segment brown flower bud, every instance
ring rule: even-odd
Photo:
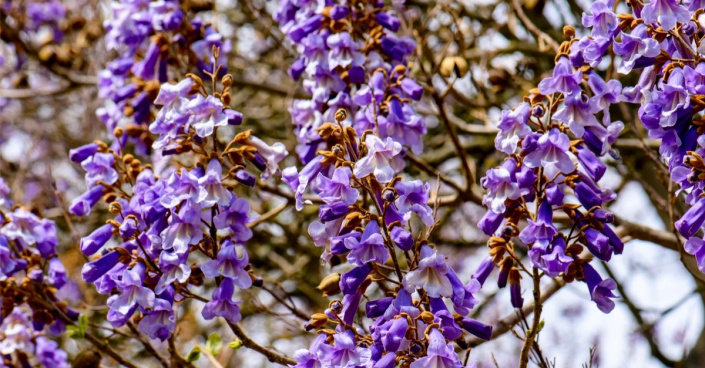
[[[317,328],[323,327],[327,322],[328,324],[328,318],[325,314],[321,313],[317,313],[313,315],[312,316],[310,322],[311,325]]]
[[[221,80],[222,85],[227,88],[228,87],[232,86],[234,82],[234,78],[230,74],[226,74],[228,75],[223,76]]]
[[[430,312],[429,311],[425,311],[421,313],[420,317],[423,321],[424,323],[428,324],[432,323],[434,319],[434,315]]]
[[[347,113],[344,109],[340,108],[342,109],[338,109],[335,114],[335,118],[337,122],[341,122],[345,120],[347,117]]]
[[[456,56],[451,56],[443,59],[441,63],[440,70],[440,74],[444,77],[448,78],[455,74],[456,76],[461,78],[465,76],[468,70],[468,65],[466,60],[460,57]]]
[[[323,291],[323,296],[328,296],[337,294],[341,292],[339,285],[340,279],[341,277],[339,273],[332,273],[324,278],[317,287],[317,289]]]
[[[567,25],[563,27],[563,34],[567,37],[571,38],[575,36],[575,30],[572,26],[568,25]]]

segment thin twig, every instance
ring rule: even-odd
[[[242,342],[243,346],[251,349],[263,355],[271,362],[286,366],[290,364],[292,365],[296,364],[296,361],[292,359],[260,345],[250,338],[245,333],[238,324],[235,324],[228,321],[228,324],[233,332]]]

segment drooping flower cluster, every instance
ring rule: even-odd
[[[138,154],[148,154],[152,146],[148,126],[154,119],[154,106],[161,85],[165,82],[182,79],[184,71],[177,67],[183,65],[194,66],[185,72],[195,71],[204,78],[218,69],[217,79],[226,73],[226,67],[223,55],[230,50],[230,44],[210,25],[204,22],[196,13],[204,9],[188,2],[176,0],[165,0],[155,1],[142,0],[138,1],[111,1],[112,18],[105,21],[107,48],[116,53],[116,58],[108,63],[99,74],[99,97],[106,99],[105,105],[96,112],[111,133],[119,126],[126,132],[113,144],[124,145],[129,141],[135,142]],[[213,48],[221,50],[216,61],[213,57]]]
[[[328,296],[342,293],[342,299],[334,299],[324,313],[315,314],[307,328],[318,329],[319,335],[309,349],[296,352],[296,367],[328,366],[333,367],[372,366],[377,367],[410,366],[415,368],[436,364],[463,366],[449,341],[461,343],[468,332],[486,340],[491,337],[492,328],[466,316],[476,302],[473,295],[481,285],[474,280],[464,284],[450,266],[445,256],[425,239],[426,231],[434,226],[434,211],[429,207],[430,185],[419,180],[403,180],[398,175],[404,167],[403,157],[407,149],[421,151],[425,124],[411,103],[421,99],[423,90],[407,73],[406,65],[416,46],[410,38],[396,36],[402,22],[380,2],[360,2],[354,5],[329,1],[322,5],[312,2],[282,2],[277,17],[289,39],[298,46],[300,56],[290,71],[295,80],[305,73],[304,87],[312,96],[311,100],[296,100],[290,110],[297,131],[299,157],[306,165],[299,171],[292,167],[283,170],[283,178],[295,193],[297,210],[311,202],[304,194],[313,191],[315,200],[320,200],[319,220],[312,222],[308,230],[316,245],[324,248],[322,261],[346,260],[346,272],[329,276],[321,287]],[[358,309],[364,305],[368,333],[357,325]],[[411,223],[419,224],[415,231]]]
[[[613,309],[615,283],[611,280],[603,280],[588,262],[593,256],[605,262],[623,251],[623,243],[611,227],[614,217],[604,206],[616,197],[611,190],[599,188],[598,182],[607,170],[601,158],[608,155],[619,158],[612,145],[623,128],[622,122],[611,120],[609,107],[621,100],[622,86],[618,80],[604,81],[596,68],[612,43],[618,53],[614,37],[618,30],[617,17],[611,10],[613,4],[607,0],[592,3],[591,14],[584,14],[583,24],[592,28],[591,36],[571,39],[562,45],[552,76],[544,79],[524,102],[511,111],[504,111],[498,124],[499,132],[495,141],[496,148],[509,156],[500,167],[489,170],[481,183],[487,191],[483,202],[489,209],[478,225],[489,237],[490,255],[479,268],[474,276],[482,285],[495,268],[500,268],[497,284],[501,289],[509,283],[512,306],[520,309],[523,304],[520,279],[523,271],[532,278],[531,269],[523,264],[515,248],[516,237],[527,249],[531,265],[550,277],[561,277],[566,281],[580,280],[586,282],[592,299],[601,311],[607,313]],[[568,215],[568,222],[561,224],[553,222],[556,211]],[[650,56],[654,56],[647,45],[641,49]],[[590,258],[583,253],[583,248],[589,250]],[[626,57],[622,63],[630,63]]]
[[[640,74],[638,83],[634,87],[625,88],[624,101],[640,104],[638,115],[652,138],[661,140],[659,152],[669,167],[671,178],[685,194],[685,200],[690,208],[675,223],[676,229],[686,238],[685,251],[695,256],[701,271],[705,272],[705,250],[702,231],[705,220],[705,203],[703,196],[705,165],[703,158],[705,151],[704,121],[702,112],[705,108],[703,84],[705,76],[705,64],[700,60],[704,52],[700,43],[705,30],[705,18],[702,14],[703,3],[699,1],[678,2],[661,0],[649,3],[642,9],[634,8],[634,14],[620,15],[624,20],[619,30],[623,42],[614,44],[615,53],[625,56],[620,72],[625,74],[638,70]]]
[[[282,1],[275,17],[290,41],[297,46],[299,57],[290,69],[290,75],[297,80],[304,77],[303,87],[312,97],[307,100],[295,100],[290,109],[298,141],[297,152],[302,162],[307,163],[314,159],[318,150],[327,147],[326,139],[318,132],[326,122],[333,122],[336,111],[342,108],[350,113],[342,123],[343,126],[353,126],[358,135],[369,129],[374,130],[383,142],[389,137],[419,154],[423,146],[421,138],[426,132],[425,123],[410,102],[421,99],[423,88],[407,75],[408,60],[415,49],[415,41],[409,37],[400,37],[395,34],[401,27],[401,21],[382,2],[368,1],[357,2],[355,6],[344,1],[327,0],[323,2],[307,1]]]
[[[162,106],[150,126],[151,131],[159,134],[152,147],[165,155],[180,155],[183,160],[173,160],[172,165],[159,171],[129,154],[121,154],[100,141],[71,150],[71,158],[85,169],[89,191],[72,201],[70,212],[85,216],[102,197],[109,203],[109,210],[117,216],[81,240],[81,251],[94,259],[83,267],[82,276],[85,281],[96,285],[99,292],[110,296],[107,303],[110,308],[107,318],[114,326],[121,326],[136,313],[143,315],[138,328],[152,338],[164,340],[174,332],[178,301],[194,297],[190,285],[203,285],[204,277],[215,280],[217,286],[201,312],[204,318],[222,317],[233,323],[240,321],[239,302],[234,300],[235,287],[248,288],[257,281],[250,268],[245,242],[253,236],[248,224],[251,220],[248,200],[235,196],[234,188],[240,185],[254,186],[256,177],[244,169],[248,162],[261,171],[264,179],[278,172],[278,162],[288,154],[281,143],[270,146],[246,131],[236,134],[226,146],[219,141],[225,136],[217,131],[241,124],[243,117],[223,104],[230,99],[231,75],[226,75],[222,80],[223,89],[208,95],[200,78],[192,76],[174,85],[163,84],[155,101]],[[176,163],[180,161],[197,163],[193,166]]]
[[[0,178],[0,214],[3,220],[0,229],[0,354],[2,366],[29,366],[30,362],[35,362],[46,368],[61,368],[68,367],[67,354],[57,347],[57,343],[50,339],[49,335],[58,335],[64,331],[66,323],[74,322],[78,315],[67,307],[67,303],[59,299],[57,292],[70,282],[67,278],[65,268],[57,256],[55,248],[58,244],[57,231],[53,221],[41,218],[34,213],[22,207],[13,207],[9,197],[9,190],[4,181]]]

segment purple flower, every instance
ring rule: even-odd
[[[606,37],[608,38],[612,36],[618,24],[617,16],[611,11],[608,1],[594,1],[590,7],[591,16],[583,12],[582,21],[583,26],[592,28],[592,37]]]
[[[219,230],[230,229],[234,240],[238,242],[244,242],[248,240],[252,237],[252,232],[246,224],[254,219],[248,216],[249,208],[249,201],[234,196],[228,208],[222,209],[220,213],[214,217],[214,224]]]
[[[117,251],[113,251],[103,256],[92,262],[84,264],[81,272],[83,280],[88,283],[93,283],[112,269],[118,264],[121,255]]]
[[[205,191],[205,189],[199,187],[199,178],[202,174],[202,169],[197,169],[191,170],[181,169],[181,175],[174,173],[168,177],[165,192],[160,197],[159,201],[165,208],[173,208],[180,204],[185,200],[188,200],[193,203],[197,203],[201,190]]]
[[[622,56],[623,59],[617,71],[623,74],[628,74],[636,65],[637,60],[641,58],[654,58],[660,54],[660,50],[659,43],[648,36],[646,25],[640,24],[633,29],[631,34],[622,33],[621,38],[621,42],[614,42],[613,49],[616,54]]]
[[[183,206],[178,213],[174,211],[169,221],[169,226],[162,231],[161,235],[163,248],[166,250],[174,249],[175,252],[182,253],[188,251],[190,245],[197,243],[204,237],[200,228],[201,220],[200,207],[187,206]]]
[[[232,279],[237,286],[243,289],[248,288],[252,285],[252,281],[248,273],[244,269],[249,263],[248,254],[243,246],[234,244],[230,240],[226,240],[218,253],[217,259],[211,260],[203,264],[201,268],[205,276],[213,278],[220,276]]]
[[[205,175],[198,179],[199,189],[198,202],[207,207],[210,207],[216,204],[223,206],[230,203],[231,193],[223,186],[221,181],[222,173],[222,167],[220,161],[217,159],[212,159],[209,163],[206,169]]]
[[[684,243],[684,250],[688,253],[695,256],[697,261],[698,267],[701,272],[705,273],[705,242],[703,239],[696,237],[691,237]]]
[[[558,92],[566,94],[571,94],[580,92],[579,84],[582,78],[582,72],[579,70],[574,73],[568,57],[561,57],[556,63],[552,77],[546,78],[539,83],[538,87],[542,95],[549,95]]]
[[[568,136],[561,132],[557,128],[553,128],[538,139],[537,145],[537,149],[527,155],[523,162],[528,166],[534,168],[543,166],[547,171],[546,175],[552,177],[558,171],[568,174],[575,171],[575,167],[568,154],[570,143]]]
[[[144,308],[152,308],[154,304],[155,296],[153,291],[142,285],[145,283],[136,266],[134,269],[127,269],[123,271],[121,280],[116,281],[117,287],[121,294],[111,296],[108,301],[108,306],[116,312],[122,315],[127,315],[136,304]]]
[[[90,214],[92,207],[103,197],[104,187],[101,185],[96,185],[88,190],[88,191],[75,198],[71,203],[69,207],[69,212],[78,216],[86,216]]]
[[[321,363],[320,359],[322,355],[320,348],[325,342],[327,335],[323,334],[319,334],[309,348],[310,349],[301,349],[297,350],[294,354],[294,359],[298,363],[291,368],[321,368]]]
[[[69,151],[69,156],[70,160],[74,162],[79,164],[89,157],[93,156],[97,153],[99,146],[95,143],[91,143],[78,147]]]
[[[346,248],[351,250],[347,257],[349,263],[357,266],[361,266],[367,263],[372,262],[383,264],[388,260],[389,254],[385,246],[384,239],[381,234],[379,226],[376,221],[370,221],[366,226],[364,232],[359,240],[354,237],[349,237],[345,238],[344,243]]]
[[[372,269],[368,263],[363,265],[345,273],[341,277],[340,286],[341,290],[345,295],[357,293],[360,286],[364,281],[371,271]]]
[[[523,103],[511,111],[505,110],[502,111],[502,115],[497,127],[500,130],[495,139],[495,146],[498,150],[508,154],[514,153],[517,147],[518,141],[531,133],[531,129],[528,125],[529,118],[531,114],[531,105],[528,103]]]
[[[324,366],[328,367],[353,368],[367,365],[371,357],[370,349],[355,346],[355,338],[352,331],[348,330],[344,332],[333,335],[334,346],[324,344],[320,346],[323,353]]]
[[[119,177],[117,172],[113,167],[115,156],[111,153],[96,153],[96,154],[84,160],[81,165],[86,171],[85,179],[88,186],[91,187],[95,186],[100,181],[102,181],[109,185],[115,183]]]
[[[617,80],[613,79],[606,82],[595,72],[591,72],[588,77],[588,83],[594,94],[594,96],[590,98],[590,104],[595,107],[603,110],[608,109],[610,105],[618,102],[622,92],[622,88],[621,83]]]
[[[481,263],[480,265],[473,275],[472,278],[477,280],[482,286],[491,273],[497,266],[497,263],[494,261],[493,256],[487,256]]]
[[[413,180],[404,182],[400,181],[395,184],[395,188],[399,196],[395,202],[398,210],[403,214],[405,223],[410,220],[411,212],[417,213],[426,226],[432,226],[434,222],[433,211],[427,204],[429,199],[430,183],[424,183],[420,180]]]
[[[471,318],[465,317],[459,321],[459,325],[464,329],[474,335],[481,339],[489,341],[492,337],[493,326],[485,324]]]
[[[675,226],[682,235],[687,238],[691,238],[702,226],[705,221],[705,198],[701,197],[698,201],[692,204],[692,205],[680,219],[675,222]]]
[[[349,206],[341,202],[337,202],[337,203],[321,205],[319,211],[319,219],[324,223],[336,220],[341,218],[347,215],[349,211]]]
[[[56,257],[54,257],[49,260],[48,275],[48,282],[53,286],[59,289],[68,282],[68,278],[67,280],[66,270],[62,262]]]
[[[187,265],[188,253],[180,253],[164,251],[160,253],[159,260],[159,266],[162,271],[162,273],[157,284],[154,289],[157,294],[161,294],[173,283],[177,281],[182,284],[187,282],[191,274],[191,268]]]
[[[355,203],[359,196],[359,191],[351,187],[352,170],[348,167],[341,167],[334,170],[331,179],[321,173],[317,177],[317,186],[320,191],[319,195],[324,202],[331,204],[340,201],[347,205],[351,205]]]
[[[678,68],[673,68],[667,82],[662,79],[659,83],[660,91],[655,92],[654,102],[662,106],[660,116],[659,124],[664,127],[670,127],[676,124],[679,110],[690,105],[689,93],[685,88],[685,80],[682,69]]]
[[[441,296],[449,298],[453,296],[453,288],[449,278],[447,275],[450,269],[446,262],[445,257],[429,247],[428,245],[424,245],[421,249],[420,254],[421,258],[417,268],[411,271],[404,276],[403,285],[406,291],[411,293],[418,288],[422,288],[427,292],[428,296],[437,298]]]
[[[205,98],[199,94],[194,99],[189,101],[187,107],[193,114],[189,123],[195,130],[198,136],[203,138],[212,135],[215,127],[225,126],[228,125],[228,116],[223,111],[224,107],[220,99],[210,96]]]
[[[676,22],[680,22],[684,23],[689,21],[690,15],[688,11],[675,0],[652,0],[647,4],[645,5],[642,11],[642,17],[645,23],[650,24],[656,22],[657,20],[665,31],[669,31],[676,26]]]
[[[187,107],[189,101],[187,97],[193,87],[193,80],[189,77],[175,84],[166,83],[162,84],[154,103],[162,106],[155,119],[149,126],[150,132],[161,135],[154,143],[153,148],[157,149],[165,147],[175,139],[179,133],[182,133],[184,128],[190,117],[190,114]]]
[[[550,204],[546,200],[539,205],[536,221],[529,219],[529,225],[523,229],[519,235],[519,237],[524,243],[529,244],[535,243],[539,246],[544,248],[552,241],[554,236],[557,234],[557,230],[552,222],[553,216],[553,210]]]
[[[39,249],[43,243],[47,243],[52,250],[46,256],[53,252],[53,248],[58,242],[56,239],[56,230],[52,221],[39,218],[34,214],[22,208],[17,209],[5,215],[8,222],[0,229],[0,233],[11,240],[21,240],[24,246],[27,246],[36,244]]]
[[[552,252],[541,257],[545,267],[542,268],[549,277],[557,277],[561,273],[567,272],[569,266],[573,259],[565,254],[565,241],[562,237],[558,237],[553,241]]]
[[[295,193],[296,205],[296,209],[299,211],[303,209],[303,205],[311,203],[310,201],[304,201],[303,196],[304,193],[317,175],[323,170],[324,166],[321,159],[317,157],[318,158],[311,160],[300,172],[297,172],[296,167],[287,167],[282,173],[283,179]]]
[[[154,339],[158,339],[164,341],[169,338],[175,329],[175,315],[170,302],[160,298],[154,299],[154,308],[139,322],[139,330]]]
[[[46,368],[67,368],[70,366],[67,361],[68,356],[67,353],[59,348],[56,342],[48,339],[43,336],[39,336],[36,340],[36,355],[37,359],[42,366]]]
[[[698,62],[694,69],[691,66],[687,65],[683,67],[683,74],[685,78],[685,81],[688,92],[692,94],[705,94],[705,62]]]
[[[615,303],[610,298],[618,298],[612,292],[617,286],[614,280],[608,279],[603,280],[593,267],[588,264],[584,264],[583,268],[585,279],[592,299],[603,313],[609,313],[614,309]]]
[[[259,138],[254,136],[250,136],[249,139],[250,144],[257,149],[257,153],[263,157],[266,162],[266,166],[264,170],[262,170],[262,179],[266,180],[274,176],[280,175],[279,163],[289,154],[283,143],[277,142],[270,146]],[[233,110],[225,110],[229,112]]]
[[[408,320],[405,318],[400,318],[389,321],[380,327],[380,339],[386,352],[396,352],[399,348],[404,338],[409,326]]]
[[[212,300],[206,303],[202,310],[203,319],[210,320],[216,317],[222,317],[226,319],[231,323],[238,323],[241,318],[239,304],[242,302],[235,302],[232,300],[234,289],[233,280],[229,278],[224,278],[221,283],[214,291],[212,296]]]
[[[361,66],[364,62],[364,57],[358,50],[361,48],[359,44],[354,41],[350,33],[344,32],[329,35],[326,40],[326,44],[330,49],[328,56],[328,64],[330,69],[332,70],[339,66],[346,68],[350,66]]]
[[[89,235],[85,237],[80,240],[80,248],[83,254],[89,256],[94,254],[112,237],[113,233],[114,226],[110,224],[106,224],[93,231],[94,232]]]
[[[403,168],[404,164],[400,154],[402,149],[401,143],[395,142],[390,136],[384,141],[374,135],[370,134],[366,136],[365,144],[368,150],[367,155],[359,160],[355,165],[353,173],[357,178],[363,178],[373,173],[376,179],[382,183],[386,183],[392,180],[395,174]]]
[[[446,343],[445,338],[439,330],[434,327],[429,334],[429,341],[426,356],[416,360],[410,365],[410,368],[442,367],[453,368],[463,368],[452,346]]]
[[[592,180],[596,182],[600,180],[606,171],[606,167],[593,152],[582,144],[578,144],[580,145],[575,146],[576,152],[576,156],[578,160],[583,168],[588,174]]]
[[[586,127],[599,126],[599,123],[593,114],[599,110],[599,106],[595,103],[600,101],[588,99],[586,95],[580,91],[566,96],[564,107],[553,116],[554,119],[560,122],[566,123],[574,134],[578,137],[582,137]]]
[[[521,295],[521,286],[520,279],[521,281],[521,276],[517,268],[512,268],[509,273],[510,295],[511,303],[513,307],[520,310],[523,306],[524,299]]]
[[[499,214],[504,213],[506,209],[505,202],[507,199],[512,200],[518,199],[523,193],[509,171],[503,167],[488,170],[487,175],[483,178],[481,183],[483,188],[489,191],[483,198],[483,204],[488,207],[493,212]]]

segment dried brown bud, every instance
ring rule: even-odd
[[[229,92],[225,92],[221,97],[221,100],[224,106],[229,106],[232,100],[232,97],[230,93]]]
[[[465,76],[468,70],[468,65],[465,59],[457,56],[451,56],[443,59],[441,63],[440,70],[440,74],[444,77],[448,78],[455,74],[456,76],[461,78]]]
[[[120,203],[118,202],[111,202],[109,206],[109,212],[113,214],[118,214],[121,212],[122,208]]]
[[[347,117],[347,112],[343,109],[341,108],[336,111],[335,116],[336,121],[340,123],[340,122],[344,121]]]
[[[317,328],[323,327],[328,321],[328,317],[325,314],[321,313],[317,313],[313,315],[312,316],[310,322],[311,325]]]
[[[103,198],[104,201],[108,203],[114,202],[117,198],[117,195],[114,193],[107,193]]]
[[[567,25],[563,27],[563,34],[567,37],[571,38],[575,36],[575,30],[572,26],[568,25]]]
[[[424,322],[425,323],[429,324],[433,322],[434,318],[434,316],[431,312],[427,311],[425,311],[421,313],[420,317]]]
[[[195,85],[202,86],[203,84],[203,82],[201,78],[194,74],[190,73],[189,73],[185,76],[190,78],[194,81]]]
[[[228,87],[232,86],[234,82],[234,78],[230,74],[226,74],[228,75],[223,76],[221,80],[222,85],[227,88]]]
[[[51,45],[47,45],[43,47],[39,50],[38,56],[40,61],[47,63],[47,62],[51,62],[54,57],[56,56],[56,52],[55,48]]]
[[[317,289],[322,291],[324,296],[328,296],[337,294],[341,292],[339,285],[340,279],[341,277],[339,273],[332,273],[324,278],[317,287]]]
[[[120,127],[116,127],[113,132],[113,133],[116,138],[120,138],[124,134],[124,130]]]
[[[76,356],[73,360],[71,367],[74,368],[99,368],[102,357],[101,359],[101,354],[96,350],[84,350]]]

